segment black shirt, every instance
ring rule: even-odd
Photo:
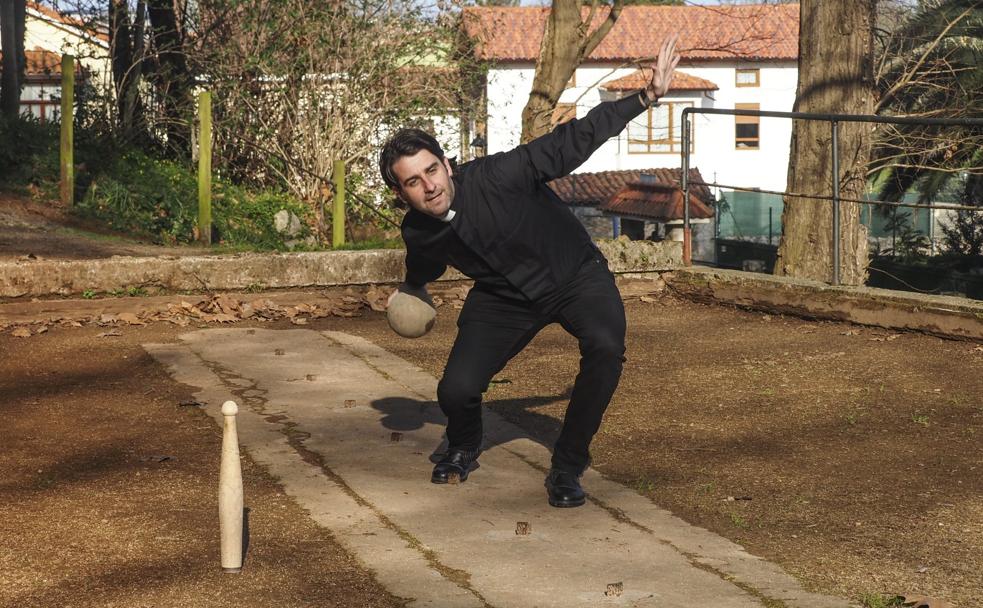
[[[637,94],[619,100],[599,104],[582,119],[575,119],[559,126],[550,133],[510,151],[480,158],[460,166],[454,174],[455,195],[450,207],[456,212],[450,222],[444,222],[412,209],[403,219],[402,234],[407,247],[407,283],[416,288],[437,279],[450,264],[485,288],[515,292],[532,301],[544,299],[571,280],[586,259],[602,257],[583,225],[545,183],[568,174],[585,161],[606,141],[621,132],[629,121],[645,109]]]

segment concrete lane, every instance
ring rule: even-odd
[[[486,410],[486,444],[480,467],[463,485],[430,485],[431,455],[442,450],[443,417],[434,400],[437,379],[363,339],[342,333],[305,330],[207,329],[182,335],[180,344],[146,345],[146,349],[169,368],[177,380],[200,388],[197,396],[218,421],[221,402],[232,398],[240,404],[240,443],[251,456],[281,479],[287,491],[369,567],[394,594],[411,599],[411,606],[570,607],[574,606],[747,607],[768,605],[810,608],[849,606],[843,599],[810,594],[777,567],[744,552],[738,545],[679,520],[638,494],[589,470],[583,481],[592,499],[577,510],[549,508],[543,483],[550,452],[513,425]],[[528,524],[530,534],[516,534],[517,522]]]

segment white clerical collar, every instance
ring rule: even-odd
[[[439,218],[437,218],[444,222],[450,222],[456,214],[456,211],[452,209],[448,209],[447,213],[443,216]]]

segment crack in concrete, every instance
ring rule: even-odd
[[[387,380],[397,384],[428,403],[434,400],[428,396],[422,394],[413,388],[403,383],[383,369],[371,362],[367,356],[350,348],[346,345],[331,337],[322,332],[321,335],[327,339],[364,363],[364,364]]]
[[[471,574],[464,570],[453,568],[441,562],[436,552],[428,548],[418,539],[387,516],[373,504],[359,494],[325,463],[322,455],[306,447],[303,443],[312,436],[309,432],[299,430],[299,425],[283,412],[266,412],[268,401],[265,396],[269,391],[258,386],[255,380],[243,377],[215,362],[199,357],[204,365],[221,379],[231,393],[235,395],[254,413],[262,417],[267,423],[275,425],[291,446],[305,462],[315,467],[360,506],[369,510],[389,529],[405,542],[407,546],[419,552],[430,567],[446,579],[473,595],[480,603],[483,608],[496,608],[476,589],[471,585]],[[377,371],[382,372],[360,357],[358,358]],[[250,390],[260,395],[245,395]],[[237,384],[234,380],[241,380],[244,384]]]

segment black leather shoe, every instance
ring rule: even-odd
[[[465,482],[469,474],[480,466],[477,460],[479,452],[454,449],[450,449],[436,465],[432,473],[431,482],[437,484],[456,483]]]
[[[569,472],[557,469],[551,469],[545,481],[545,485],[547,489],[549,504],[554,507],[565,508],[582,506],[586,500],[586,495],[579,482],[579,476]]]

